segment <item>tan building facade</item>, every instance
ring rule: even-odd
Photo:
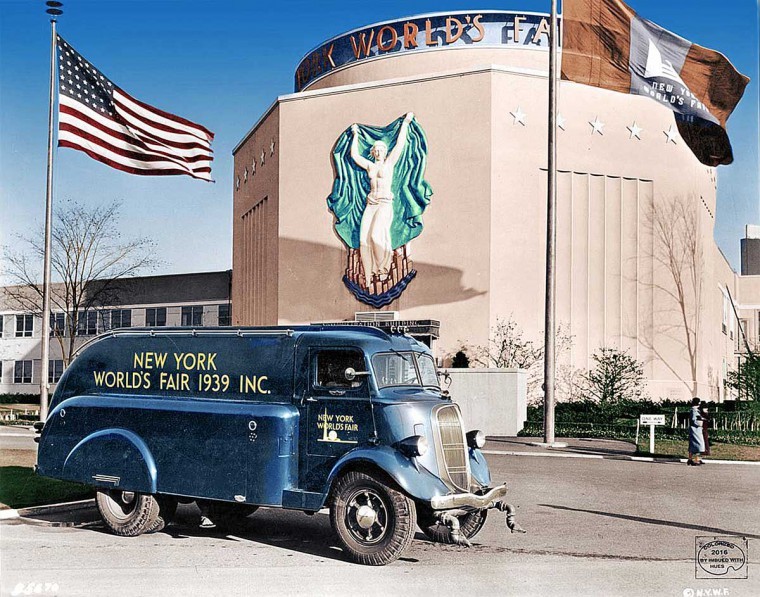
[[[342,279],[347,266],[347,248],[334,229],[335,218],[326,203],[336,176],[332,155],[338,138],[354,124],[385,126],[411,111],[426,135],[428,149],[425,176],[434,193],[423,217],[423,232],[406,247],[417,274],[399,298],[381,309],[396,311],[400,319],[437,319],[442,323],[437,355],[445,360],[463,345],[484,345],[498,319],[514,318],[530,338],[540,339],[543,323],[546,198],[547,81],[548,53],[542,43],[541,16],[503,13],[508,44],[424,44],[425,31],[419,30],[419,47],[404,48],[405,21],[372,26],[376,43],[389,44],[392,27],[399,37],[396,47],[410,50],[381,52],[334,67],[309,65],[320,50],[308,56],[296,77],[302,91],[279,97],[234,150],[233,324],[276,324],[353,320],[356,312],[372,310],[349,291]],[[572,348],[559,356],[560,363],[576,369],[588,369],[593,352],[606,345],[624,349],[643,362],[653,398],[688,398],[694,393],[716,400],[728,397],[724,384],[726,372],[735,366],[739,334],[734,316],[726,311],[727,288],[736,303],[753,344],[757,340],[760,303],[760,277],[739,277],[730,267],[713,240],[718,170],[700,164],[678,135],[671,110],[648,98],[621,94],[563,81],[560,86],[557,277],[557,321],[573,336]],[[664,266],[667,248],[682,254],[679,268]],[[456,13],[456,20],[471,23],[476,14]]]

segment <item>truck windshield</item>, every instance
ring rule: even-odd
[[[419,386],[440,388],[433,359],[428,355],[420,353],[406,352],[378,353],[372,358],[372,362],[376,380],[380,388],[392,386]]]

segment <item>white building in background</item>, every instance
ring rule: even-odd
[[[91,310],[81,317],[75,346],[80,346],[97,334],[116,328],[140,327],[189,326],[193,327],[229,325],[231,309],[230,297],[231,271],[139,277],[120,280],[118,298],[113,304],[100,306]],[[39,392],[41,366],[40,362],[42,321],[40,317],[15,309],[4,289],[0,289],[0,393],[24,393],[35,394]],[[64,370],[61,348],[57,339],[51,338],[50,347],[49,380],[53,391]],[[54,310],[51,316],[51,328],[63,328],[65,314]]]

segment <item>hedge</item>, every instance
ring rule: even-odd
[[[608,424],[573,422],[555,422],[555,436],[560,437],[612,439],[634,441],[636,436],[636,420],[625,423]],[[760,432],[728,430],[709,429],[710,441],[731,444],[760,446]],[[655,431],[655,439],[678,439],[688,442],[688,429],[665,426],[656,426]],[[528,421],[517,436],[538,437],[543,436],[543,422]],[[649,427],[640,427],[640,437],[649,437]]]
[[[39,404],[40,400],[40,396],[39,393],[33,394],[26,393],[22,394],[2,393],[0,396],[0,404]]]

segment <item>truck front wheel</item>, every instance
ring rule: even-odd
[[[397,559],[411,543],[416,529],[416,514],[414,503],[400,491],[368,474],[352,471],[342,476],[337,482],[333,490],[334,499],[330,509],[331,524],[350,559],[357,563],[368,565],[385,565]]]
[[[158,502],[152,495],[118,490],[98,490],[96,497],[97,507],[106,525],[114,534],[122,536],[136,536],[146,532],[154,530],[157,526],[160,510]]]

